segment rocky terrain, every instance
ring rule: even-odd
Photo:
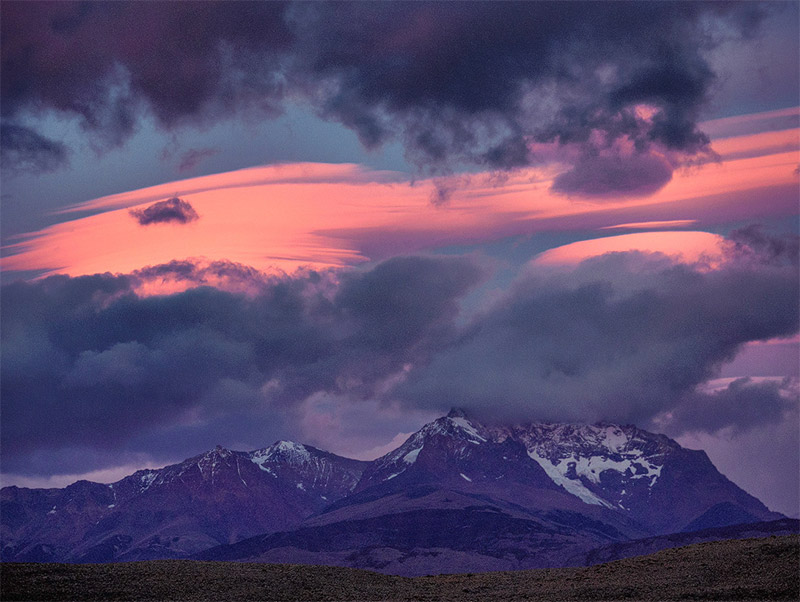
[[[2,600],[70,600],[181,601],[228,600],[232,602],[306,600],[310,601],[369,600],[403,601],[407,600],[480,601],[675,600],[800,600],[800,540],[797,535],[786,536],[703,543],[585,568],[544,569],[514,572],[445,575],[429,577],[405,578],[346,568],[311,566],[203,562],[174,560],[92,565],[36,564],[4,564],[0,572]]]
[[[166,468],[142,470],[110,485],[80,481],[63,489],[31,489],[7,487],[0,490],[0,557],[3,561],[93,563],[175,558],[348,566],[404,576],[582,566],[591,550],[665,535],[783,519],[722,475],[702,451],[684,449],[670,438],[626,425],[603,424],[587,425],[538,423],[517,425],[486,425],[456,409],[419,429],[398,448],[370,463],[348,459],[302,444],[282,440],[262,450],[246,452],[218,448]],[[667,546],[645,544],[630,549],[645,554]],[[701,537],[678,542],[704,541]]]

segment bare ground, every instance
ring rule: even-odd
[[[703,543],[586,568],[552,569],[407,578],[337,567],[187,561],[173,560],[91,565],[40,564],[3,564],[0,568],[0,600],[21,600],[232,601],[343,600],[479,600],[484,601],[655,600],[800,600],[800,535]]]

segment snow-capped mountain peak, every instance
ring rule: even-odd
[[[365,472],[358,490],[393,480],[402,475],[407,480],[413,472],[416,479],[461,477],[465,482],[511,479],[536,480],[542,487],[556,487],[588,504],[626,511],[634,506],[646,504],[652,489],[661,477],[666,458],[681,447],[663,435],[652,434],[632,426],[601,423],[589,425],[554,423],[534,423],[522,426],[504,427],[483,426],[460,409],[454,408],[445,416],[425,425],[410,437],[397,449],[374,461],[372,466]],[[537,471],[540,477],[527,476]]]
[[[302,444],[284,440],[279,440],[270,447],[250,452],[251,461],[263,468],[265,463],[272,462],[280,462],[298,466],[307,464],[312,461],[312,453],[309,448]]]
[[[268,447],[248,453],[249,460],[263,471],[277,480],[290,483],[302,491],[315,492],[324,500],[331,498],[337,498],[351,490],[356,485],[366,463],[337,456],[310,446],[290,441],[281,440]]]
[[[390,480],[400,475],[417,462],[419,455],[426,446],[433,446],[438,438],[449,441],[457,448],[461,442],[472,445],[479,445],[488,441],[487,435],[482,434],[483,428],[470,419],[462,409],[454,408],[447,415],[427,424],[411,436],[397,449],[374,461],[376,466],[370,472],[374,475],[382,474],[382,480]]]
[[[530,458],[537,462],[554,482],[586,503],[627,510],[634,504],[643,504],[661,476],[665,461],[672,454],[681,449],[679,445],[665,436],[647,432],[630,425],[623,426],[606,423],[587,425],[547,423],[535,423],[513,428],[511,435],[524,444]]]
[[[494,432],[456,407],[446,415],[427,424],[411,436],[397,449],[374,461],[364,474],[356,490],[362,490],[384,483],[391,482],[394,488],[398,483],[451,482],[473,488],[485,483],[514,482],[537,483],[545,488],[556,488],[538,466],[530,461],[525,454],[525,448],[518,441],[496,436]]]
[[[462,439],[474,444],[484,443],[488,441],[487,437],[483,436],[481,433],[482,428],[467,417],[463,412],[459,413],[452,412],[445,417],[440,418],[425,426],[420,432],[424,437],[431,437],[437,435],[441,435],[457,439]]]
[[[438,522],[442,512],[453,512],[463,503],[467,523],[480,514],[492,532],[502,506],[514,514],[512,531],[516,533],[520,511],[541,521],[555,520],[560,533],[566,527],[604,537],[629,529],[642,533],[663,534],[701,526],[733,524],[737,521],[780,518],[717,471],[704,452],[685,449],[667,437],[628,426],[601,423],[592,425],[540,423],[512,426],[486,426],[457,409],[414,432],[399,448],[371,462],[352,460],[299,443],[284,440],[254,452],[232,451],[220,446],[181,462],[158,469],[144,469],[109,485],[81,481],[64,489],[28,490],[14,487],[2,488],[3,517],[14,519],[0,524],[8,543],[2,549],[4,559],[62,561],[127,560],[185,556],[210,546],[292,526],[311,516],[342,519],[349,529],[354,516],[364,517],[383,510],[382,498],[393,499],[393,512],[435,512]],[[488,511],[476,510],[473,500],[494,500]]]

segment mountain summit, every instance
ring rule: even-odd
[[[557,566],[571,563],[589,550],[613,543],[689,530],[781,518],[718,472],[704,452],[685,449],[671,439],[630,426],[538,423],[506,426],[485,426],[458,408],[424,426],[393,451],[370,462],[347,459],[300,443],[282,441],[253,452],[232,451],[221,447],[159,470],[145,469],[109,485],[80,481],[63,489],[3,488],[0,492],[3,561],[95,562],[181,557],[335,564],[364,567],[403,574]]]

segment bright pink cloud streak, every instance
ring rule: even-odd
[[[702,262],[712,266],[722,262],[724,249],[724,237],[710,233],[694,231],[681,231],[677,232],[646,232],[585,240],[554,248],[538,255],[534,261],[541,265],[565,265],[576,264],[588,258],[615,252],[642,251],[665,254],[682,263],[695,263]]]
[[[370,171],[354,165],[297,164],[253,168],[180,181],[94,200],[75,207],[71,211],[108,210],[102,213],[55,225],[5,249],[16,254],[2,258],[3,270],[45,270],[72,275],[106,272],[124,273],[177,259],[233,260],[266,271],[293,271],[303,266],[318,268],[346,266],[373,259],[452,244],[469,244],[550,229],[607,227],[630,222],[693,220],[702,223],[797,213],[798,129],[726,137],[713,144],[724,160],[676,172],[669,185],[647,197],[598,202],[568,198],[550,191],[554,168],[521,170],[500,182],[491,174],[455,177],[443,183],[453,187],[449,202],[437,207],[430,202],[443,180],[405,181],[403,174]],[[201,219],[186,225],[160,224],[142,227],[128,214],[129,207],[143,207],[177,193],[192,204]],[[734,120],[727,128],[739,127]]]

